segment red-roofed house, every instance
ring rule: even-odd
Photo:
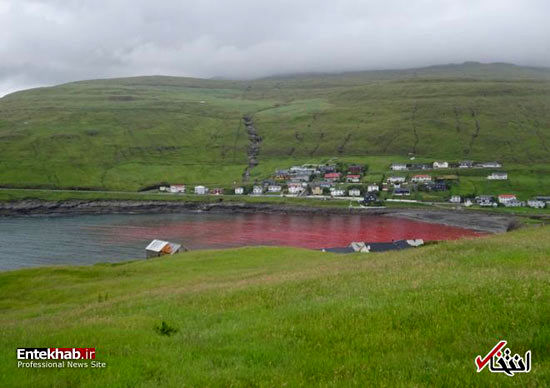
[[[507,203],[511,201],[515,201],[517,200],[516,195],[512,194],[502,194],[498,195],[498,202],[503,204]]]
[[[360,180],[360,175],[350,174],[348,174],[346,178],[347,182],[358,183]]]
[[[185,193],[186,190],[185,185],[181,184],[172,184],[174,185],[170,185],[169,190],[172,193]]]
[[[334,173],[326,173],[324,176],[325,180],[330,181],[336,181],[340,179],[341,175],[341,174],[336,172]]]
[[[411,179],[411,181],[417,183],[426,182],[430,182],[432,179],[433,178],[429,175],[419,174],[421,175],[414,175]]]

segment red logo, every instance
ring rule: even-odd
[[[487,365],[491,373],[504,373],[508,376],[514,376],[515,373],[528,373],[531,369],[531,352],[530,350],[526,352],[523,358],[518,354],[511,356],[511,352],[509,348],[504,348],[507,343],[505,340],[501,340],[482,358],[479,354],[475,359],[475,363],[479,374]]]

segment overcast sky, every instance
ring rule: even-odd
[[[283,73],[400,68],[469,61],[501,62],[550,67],[550,0],[284,0],[278,1],[242,0],[0,0],[0,95],[19,89],[84,79],[155,74],[204,77],[252,78]]]

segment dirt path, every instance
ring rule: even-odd
[[[259,136],[255,127],[251,116],[244,116],[243,119],[248,136],[249,140],[249,144],[247,150],[248,165],[243,174],[243,182],[248,182],[250,177],[250,173],[252,169],[258,165],[258,156],[260,151],[260,147],[262,140],[261,136]]]

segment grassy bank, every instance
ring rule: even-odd
[[[290,248],[247,248],[217,251],[195,251],[166,259],[77,267],[39,268],[0,273],[0,377],[3,386],[114,387],[253,386],[449,386],[548,386],[550,382],[550,303],[550,228],[537,228],[484,238],[443,243],[414,250],[379,254],[338,255]],[[96,347],[98,360],[108,362],[106,369],[17,370],[16,347],[50,347]],[[532,372],[512,377],[475,371],[474,356],[486,353],[500,339],[506,339],[513,353],[532,349]],[[176,331],[167,336],[155,329],[164,322]]]
[[[228,195],[221,196],[207,195],[192,195],[154,193],[142,192],[112,192],[104,191],[38,190],[16,189],[0,190],[0,202],[29,200],[60,201],[80,200],[89,201],[126,201],[164,201],[179,202],[202,203],[216,203],[221,201],[231,203],[271,204],[305,206],[320,207],[336,207],[340,208],[349,206],[350,200],[332,199],[327,200],[291,197],[270,196]]]

